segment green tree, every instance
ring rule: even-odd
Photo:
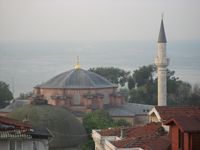
[[[91,71],[103,76],[104,77],[113,83],[118,84],[119,84],[123,87],[128,80],[128,75],[129,77],[130,72],[124,70],[119,68],[111,67],[98,67],[96,68],[90,68],[89,71]]]
[[[13,95],[11,91],[9,89],[9,85],[2,81],[0,81],[0,106],[1,108],[6,106],[9,102],[9,101],[13,99]]]
[[[200,85],[196,84],[196,86],[195,84],[191,93],[190,98],[189,98],[187,103],[190,105],[197,106],[197,105],[200,106]]]
[[[193,93],[194,93],[199,96],[200,96],[200,84],[195,84],[193,88]]]
[[[114,127],[114,123],[113,120],[106,111],[96,110],[98,111],[95,111],[91,113],[86,114],[83,119],[83,126],[85,127],[86,131],[88,134],[89,135],[91,135],[92,131],[92,129],[102,129],[110,127]],[[91,137],[89,136],[88,141],[82,145],[81,149],[86,150],[91,150],[95,149],[94,146],[95,146],[93,141]]]
[[[188,83],[184,82],[180,80],[177,80],[179,81],[175,81],[173,84],[175,85],[173,87],[174,91],[173,91],[169,89],[170,87],[170,85],[168,86],[169,88],[168,89],[168,93],[167,100],[169,105],[189,105],[188,102],[189,98],[190,100],[191,92],[191,85]]]
[[[132,76],[130,76],[128,82],[128,86],[130,90],[129,95],[129,102],[139,103],[146,104],[155,104],[156,94],[156,84],[157,78],[156,80],[155,74],[156,69],[155,65],[149,65],[147,66],[143,66],[138,69],[134,71],[133,72]]]
[[[31,92],[24,93],[20,93],[19,97],[16,99],[23,99],[23,100],[27,99],[33,95],[33,94],[32,90]]]
[[[128,100],[129,94],[129,89],[127,88],[120,88],[119,90],[121,94],[124,98],[124,99],[127,103]]]
[[[131,124],[124,119],[120,119],[118,120],[114,120],[114,123],[116,126],[123,127],[121,126],[126,127],[131,126]]]
[[[145,66],[141,67],[133,72],[132,76],[130,76],[128,81],[129,81],[128,85],[130,90],[129,95],[129,102],[132,102],[146,104],[157,105],[157,83],[156,70],[156,66],[154,65],[148,65],[150,66]],[[168,94],[167,101],[169,105],[189,105],[188,99],[189,100],[192,94],[191,93],[191,85],[181,80],[177,77],[175,75],[175,71],[170,71],[168,68],[167,73],[167,92]],[[197,96],[193,94],[193,98],[196,98]]]
[[[85,128],[88,134],[89,135],[91,135],[92,129],[103,129],[111,127],[124,126],[130,126],[130,125],[127,121],[122,119],[115,121],[112,118],[109,114],[108,112],[102,110],[98,110],[91,113],[86,114],[83,119],[83,125]],[[80,149],[87,150],[93,150],[94,148],[94,143],[91,137],[89,136],[88,141],[80,147],[82,148]]]
[[[83,119],[83,124],[87,132],[90,133],[92,132],[92,129],[101,129],[115,126],[112,117],[111,119],[111,115],[110,117],[108,113],[109,112],[98,110],[91,113],[88,113]]]
[[[154,82],[155,72],[156,68],[155,65],[150,65],[148,66],[143,66],[138,69],[136,69],[133,73],[131,77],[130,75],[128,82],[129,80],[128,85],[129,89],[136,88],[141,86],[148,85],[152,84]]]

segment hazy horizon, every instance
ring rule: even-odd
[[[80,56],[81,68],[86,69],[97,67],[118,67],[128,71],[132,71],[144,65],[154,64],[156,49],[156,42],[136,42],[132,41],[128,42],[80,42],[48,43],[33,43],[1,44],[0,53],[0,79],[10,84],[10,88],[15,90],[15,96],[21,93],[31,91],[33,87],[46,81],[63,72],[73,69],[76,62],[76,56]],[[168,68],[175,71],[175,76],[180,78],[182,80],[193,84],[197,83],[200,84],[199,74],[200,76],[200,51],[199,53],[200,46],[200,42],[169,42],[167,46],[167,54],[170,59],[170,64]]]

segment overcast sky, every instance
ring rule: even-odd
[[[200,40],[200,0],[0,0],[0,42],[12,42],[49,41],[58,41],[103,40],[153,40],[157,39],[160,24],[161,14],[164,11],[164,21],[168,39],[171,41],[176,40]]]

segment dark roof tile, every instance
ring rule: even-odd
[[[155,149],[153,150],[158,150],[163,149],[161,150],[166,150],[170,147],[170,143],[169,138],[166,134],[161,125],[161,123],[150,123],[144,126],[139,126],[128,128],[123,129],[125,133],[123,134],[125,135],[124,139],[116,141],[114,141],[110,142],[118,148],[127,148],[140,147],[146,150]],[[113,128],[109,129],[105,129],[98,132],[102,136],[116,136],[120,137],[120,133],[121,129],[119,128]]]
[[[180,106],[176,107],[168,106],[155,106],[155,108],[158,112],[162,120],[165,121],[173,118],[180,117],[186,117],[184,116],[191,117],[195,117],[200,119],[200,106]]]
[[[182,117],[177,117],[169,120],[164,123],[165,125],[169,125],[173,123],[175,123],[182,131],[183,132],[200,132],[200,119],[199,119],[195,117],[180,116]]]
[[[26,123],[24,123],[21,121],[9,118],[1,116],[0,117],[0,124],[11,125],[16,127],[14,128],[21,128],[19,129],[24,128],[29,128],[32,126]],[[0,130],[2,130],[4,129],[0,127]]]
[[[114,84],[113,84],[105,78],[93,72],[88,71],[83,69],[74,69],[60,74],[56,76],[48,81],[35,87],[36,88],[66,88],[73,89],[95,88],[103,88],[118,87]]]

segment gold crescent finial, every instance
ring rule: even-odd
[[[79,56],[77,56],[77,60],[76,64],[74,68],[76,69],[80,69],[80,65]]]

